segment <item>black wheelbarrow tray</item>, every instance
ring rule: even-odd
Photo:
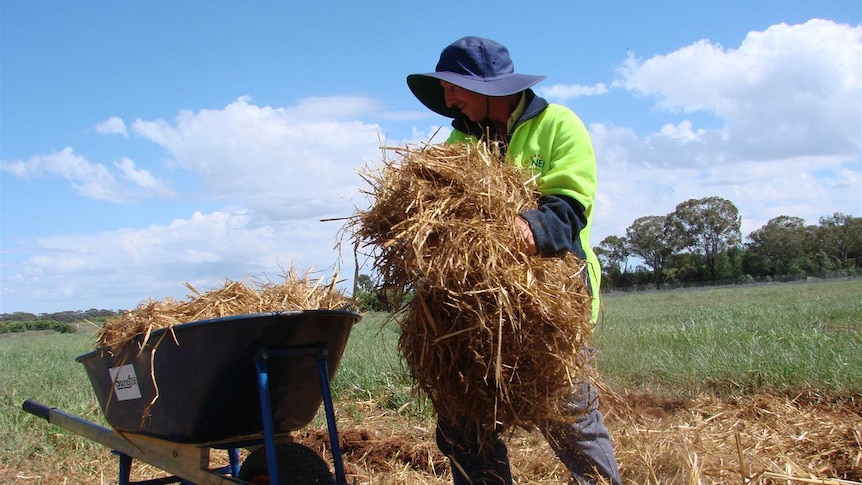
[[[75,358],[84,366],[111,430],[35,401],[24,401],[24,409],[57,425],[110,447],[121,457],[119,485],[128,484],[132,457],[175,475],[140,483],[188,483],[207,484],[244,483],[346,483],[338,440],[330,388],[352,328],[362,318],[358,313],[341,310],[307,310],[234,316],[186,323],[152,332],[144,346],[142,336],[133,340],[115,355],[101,348]],[[306,426],[316,417],[322,402],[325,409],[335,473],[334,482],[325,463],[314,463],[298,444],[290,444],[289,434]],[[228,449],[230,466],[209,469],[209,449]],[[238,448],[259,448],[246,459],[240,470]],[[323,466],[329,479],[323,479],[311,468]]]

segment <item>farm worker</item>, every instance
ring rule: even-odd
[[[523,237],[523,250],[529,255],[552,256],[570,252],[587,261],[592,300],[592,320],[596,321],[599,305],[600,266],[589,242],[591,218],[597,183],[596,164],[590,137],[582,121],[570,110],[562,105],[550,104],[529,89],[546,77],[515,73],[507,47],[491,40],[475,37],[464,37],[442,50],[435,72],[407,75],[407,84],[417,99],[434,112],[453,119],[448,144],[490,139],[501,143],[511,164],[532,169],[541,196],[536,209],[520,213],[516,223]],[[575,425],[549,423],[540,430],[564,465],[569,469],[577,483],[586,484],[595,483],[597,473],[614,484],[621,483],[609,435],[598,407],[598,394],[593,386],[584,383],[576,385],[569,408],[579,413]],[[450,458],[455,485],[470,484],[513,484],[506,446],[498,436],[493,451],[480,450],[476,431],[464,423],[445,422],[438,417],[436,437],[438,447]]]

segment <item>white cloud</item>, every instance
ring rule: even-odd
[[[414,126],[412,129],[412,133],[410,139],[401,144],[441,143],[445,141],[451,133],[452,129],[451,126],[446,126],[432,126],[428,129],[424,131],[421,131]]]
[[[153,176],[149,171],[137,168],[134,161],[123,156],[119,161],[113,163],[120,170],[122,177],[136,186],[147,190],[149,194],[165,197],[170,197],[176,193],[171,189],[161,180]]]
[[[34,251],[38,254],[20,265],[15,275],[4,275],[2,291],[6,300],[50,298],[52,302],[62,302],[60,308],[90,308],[93,302],[111,302],[106,308],[132,308],[145,299],[184,298],[188,292],[183,285],[186,281],[202,291],[218,287],[224,279],[237,280],[247,278],[278,281],[281,269],[296,263],[298,267],[316,269],[331,276],[336,269],[337,255],[333,248],[340,225],[308,221],[264,225],[248,212],[217,212],[206,214],[196,212],[188,218],[137,229],[121,229],[91,234],[61,235],[38,238]]]
[[[296,105],[283,110],[291,119],[308,121],[313,120],[350,120],[379,110],[379,103],[371,98],[358,96],[330,96],[328,97],[310,97],[299,100]],[[240,98],[240,100],[248,101],[248,98]]]
[[[798,25],[775,25],[763,32],[751,32],[737,49],[727,49],[704,40],[671,53],[642,61],[630,56],[621,70],[622,79],[615,84],[643,96],[655,97],[659,107],[674,112],[708,111],[726,122],[726,133],[713,138],[734,160],[764,160],[805,155],[858,155],[862,142],[859,135],[862,131],[862,25],[855,27],[817,19]]]
[[[118,117],[112,117],[96,125],[95,129],[97,133],[105,135],[118,134],[126,138],[128,137],[126,126],[123,120]]]
[[[700,129],[695,132],[692,128],[692,123],[688,119],[676,125],[670,124],[665,125],[660,129],[660,134],[674,140],[678,140],[682,142],[698,142],[702,140],[705,130]]]
[[[576,85],[568,85],[556,84],[549,86],[542,86],[537,88],[537,93],[542,96],[558,102],[564,102],[579,97],[606,94],[608,90],[607,86],[603,83],[598,83],[592,86]]]
[[[177,165],[194,173],[202,179],[209,196],[252,209],[273,219],[348,216],[353,212],[349,200],[356,192],[360,180],[355,171],[369,160],[379,156],[379,129],[377,125],[343,118],[363,113],[376,107],[376,102],[359,98],[336,97],[332,98],[311,98],[300,101],[297,106],[286,108],[261,107],[250,103],[248,98],[240,98],[223,109],[181,112],[173,122],[137,120],[132,125],[133,132],[158,144],[170,154]]]
[[[171,191],[160,181],[152,177],[146,170],[134,170],[134,163],[129,159],[123,159],[115,164],[125,179],[133,182],[136,187],[147,189],[146,193],[124,185],[118,181],[114,174],[104,165],[91,162],[85,157],[76,153],[70,146],[63,150],[45,155],[36,155],[26,160],[6,161],[0,162],[0,169],[22,178],[37,177],[47,175],[56,176],[69,181],[73,189],[84,197],[118,203],[124,203],[148,195],[170,195]]]

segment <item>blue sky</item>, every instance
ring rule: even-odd
[[[432,71],[442,48],[464,35],[487,36],[508,46],[518,72],[549,77],[536,87],[539,94],[573,109],[590,128],[598,160],[600,183],[594,218],[593,246],[609,235],[621,235],[638,216],[669,214],[680,201],[716,195],[730,200],[741,210],[744,236],[778,215],[802,217],[810,224],[836,212],[862,216],[862,7],[858,1],[676,1],[394,2],[157,1],[143,2],[34,0],[0,3],[0,313],[132,308],[145,299],[184,298],[186,281],[202,291],[217,287],[226,279],[278,279],[282,267],[316,268],[320,277],[354,274],[351,251],[336,249],[343,224],[320,219],[348,217],[365,204],[358,170],[380,161],[380,139],[391,145],[425,141],[448,121],[427,111],[410,93],[404,80],[408,73]]]

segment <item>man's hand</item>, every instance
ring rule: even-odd
[[[516,228],[521,235],[525,245],[524,252],[530,256],[537,254],[537,249],[533,232],[526,220],[518,216],[515,221]]]

